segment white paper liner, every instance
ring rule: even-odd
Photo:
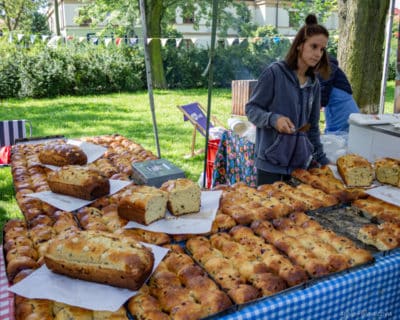
[[[33,272],[28,276],[16,284],[10,287],[9,291],[24,297],[32,299],[47,299],[56,301],[70,305],[92,310],[107,311],[113,312],[117,310],[131,297],[137,294],[138,291],[115,287],[108,285],[71,278],[63,275],[57,274],[51,271],[44,265]],[[167,253],[168,249],[150,244],[142,243],[146,246],[151,248],[153,252],[155,260],[153,270],[154,271]]]
[[[222,193],[221,189],[217,191],[201,191],[201,207],[199,213],[190,214],[179,216],[174,216],[168,212],[166,214],[166,218],[154,222],[147,226],[131,221],[125,226],[126,229],[137,228],[144,230],[156,232],[162,232],[170,234],[198,234],[210,232],[217,211],[219,207],[219,201]]]
[[[25,196],[27,196],[39,199],[61,210],[65,211],[69,211],[71,212],[88,205],[94,201],[90,201],[77,198],[69,196],[51,192],[52,191],[44,191],[42,192],[26,194]],[[119,191],[125,187],[132,183],[132,181],[123,180],[119,180],[109,179],[110,185],[110,191],[109,196]]]
[[[381,186],[367,190],[366,193],[374,197],[379,199],[397,206],[400,206],[400,188],[399,188],[392,186],[387,185],[383,185]]]
[[[78,140],[67,140],[66,143],[73,145],[79,146],[86,155],[87,157],[87,162],[88,164],[93,162],[102,156],[107,150],[108,149],[104,147],[99,145]],[[38,164],[48,168],[54,171],[58,171],[61,167],[46,164],[38,163]]]

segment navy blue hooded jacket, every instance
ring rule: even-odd
[[[333,87],[344,91],[352,95],[352,89],[347,77],[343,71],[339,68],[337,59],[333,56],[329,56],[330,65],[331,71],[330,77],[326,81],[320,77],[319,78],[321,90],[321,106],[325,106],[328,104],[330,95]]]
[[[324,153],[320,138],[319,124],[320,114],[320,85],[316,77],[309,78],[305,85],[301,87],[294,70],[290,70],[285,61],[273,63],[266,68],[260,76],[251,97],[246,105],[245,109],[248,120],[256,126],[256,143],[255,147],[256,159],[255,164],[257,168],[268,172],[280,174],[290,174],[293,169],[300,167],[306,168],[309,163],[308,157],[312,155],[313,159],[321,164],[325,164],[329,162]],[[306,133],[300,133],[291,135],[279,133],[275,128],[277,120],[280,116],[285,116],[291,119],[297,129],[307,123],[311,124],[310,130]]]

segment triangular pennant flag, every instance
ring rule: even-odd
[[[161,44],[163,48],[166,44],[166,42],[170,39],[166,38],[161,38]]]
[[[229,37],[230,38],[226,38],[228,45],[229,46],[231,46],[233,43],[237,38]]]
[[[80,43],[86,40],[87,38],[82,36],[78,38],[78,40]]]
[[[108,37],[107,36],[104,40],[105,45],[107,46],[111,43],[112,39],[113,38]]]
[[[176,38],[176,47],[180,47],[179,46],[182,40],[182,38]]]
[[[30,42],[33,43],[35,42],[36,36],[37,35],[30,35]]]
[[[19,43],[22,39],[23,39],[24,35],[25,34],[17,34],[17,39]]]
[[[149,44],[153,39],[154,38],[147,38],[147,44]]]
[[[44,42],[50,37],[47,35],[42,35],[41,38],[42,38],[42,42]]]
[[[91,40],[93,44],[98,45],[98,39],[99,41],[98,37],[93,37]]]
[[[55,36],[51,37],[47,44],[49,46],[55,46],[60,39],[62,37],[58,36]]]
[[[120,45],[121,43],[122,38],[118,37],[117,36],[115,43],[117,44],[115,45]]]
[[[129,38],[129,42],[130,46],[133,46],[137,44],[138,42],[138,38],[136,37],[134,38]]]
[[[243,42],[245,40],[247,40],[247,38],[239,38],[239,44]]]
[[[196,43],[198,39],[196,38],[192,38],[190,39],[194,45],[195,43],[196,45]]]

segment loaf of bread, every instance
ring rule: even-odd
[[[73,165],[83,165],[87,163],[87,156],[79,146],[74,145],[66,143],[58,142],[52,142],[43,146],[43,147],[39,152],[39,159],[41,163],[46,164],[58,166]]]
[[[386,184],[390,184],[395,186],[400,187],[400,160],[396,159],[388,158],[382,158],[376,160],[374,164],[375,168],[376,179],[380,182]]]
[[[370,162],[366,159],[359,155],[353,154],[348,154],[343,156],[342,156],[337,159],[337,165],[338,171],[343,180],[347,186],[354,187],[367,187],[371,185],[374,178],[374,171],[372,166]]]
[[[74,166],[64,166],[59,170],[50,172],[47,177],[47,181],[51,191],[53,192],[71,196],[87,200],[92,200],[109,194],[110,190],[110,185],[109,180],[98,171],[90,169],[86,167]]]
[[[118,236],[108,233],[97,231],[78,231],[60,235],[50,240],[44,259],[47,267],[54,272],[69,276],[70,277],[135,290],[139,289],[152,272],[154,261],[154,257],[151,250],[129,237]]]
[[[124,196],[120,200],[118,204],[118,214],[123,218],[143,224],[147,225],[157,220],[164,218],[167,207],[168,193],[154,187],[144,186],[135,186],[124,192]]]
[[[171,180],[164,182],[160,188],[162,190],[168,192],[168,200],[167,205],[168,209],[172,214],[177,216],[185,214],[199,212],[201,203],[201,191],[199,186],[194,182],[188,179],[184,178],[180,178],[175,180]]]

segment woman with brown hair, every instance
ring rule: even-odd
[[[256,158],[255,165],[257,169],[257,185],[272,183],[279,180],[287,180],[294,168],[307,168],[312,164],[328,164],[320,139],[319,119],[320,115],[320,86],[316,73],[327,79],[330,71],[328,57],[326,51],[329,35],[327,29],[318,23],[315,15],[310,14],[306,17],[305,24],[297,33],[284,61],[275,62],[268,66],[261,74],[251,97],[246,105],[246,114],[248,118],[256,127],[256,143],[255,148]]]

